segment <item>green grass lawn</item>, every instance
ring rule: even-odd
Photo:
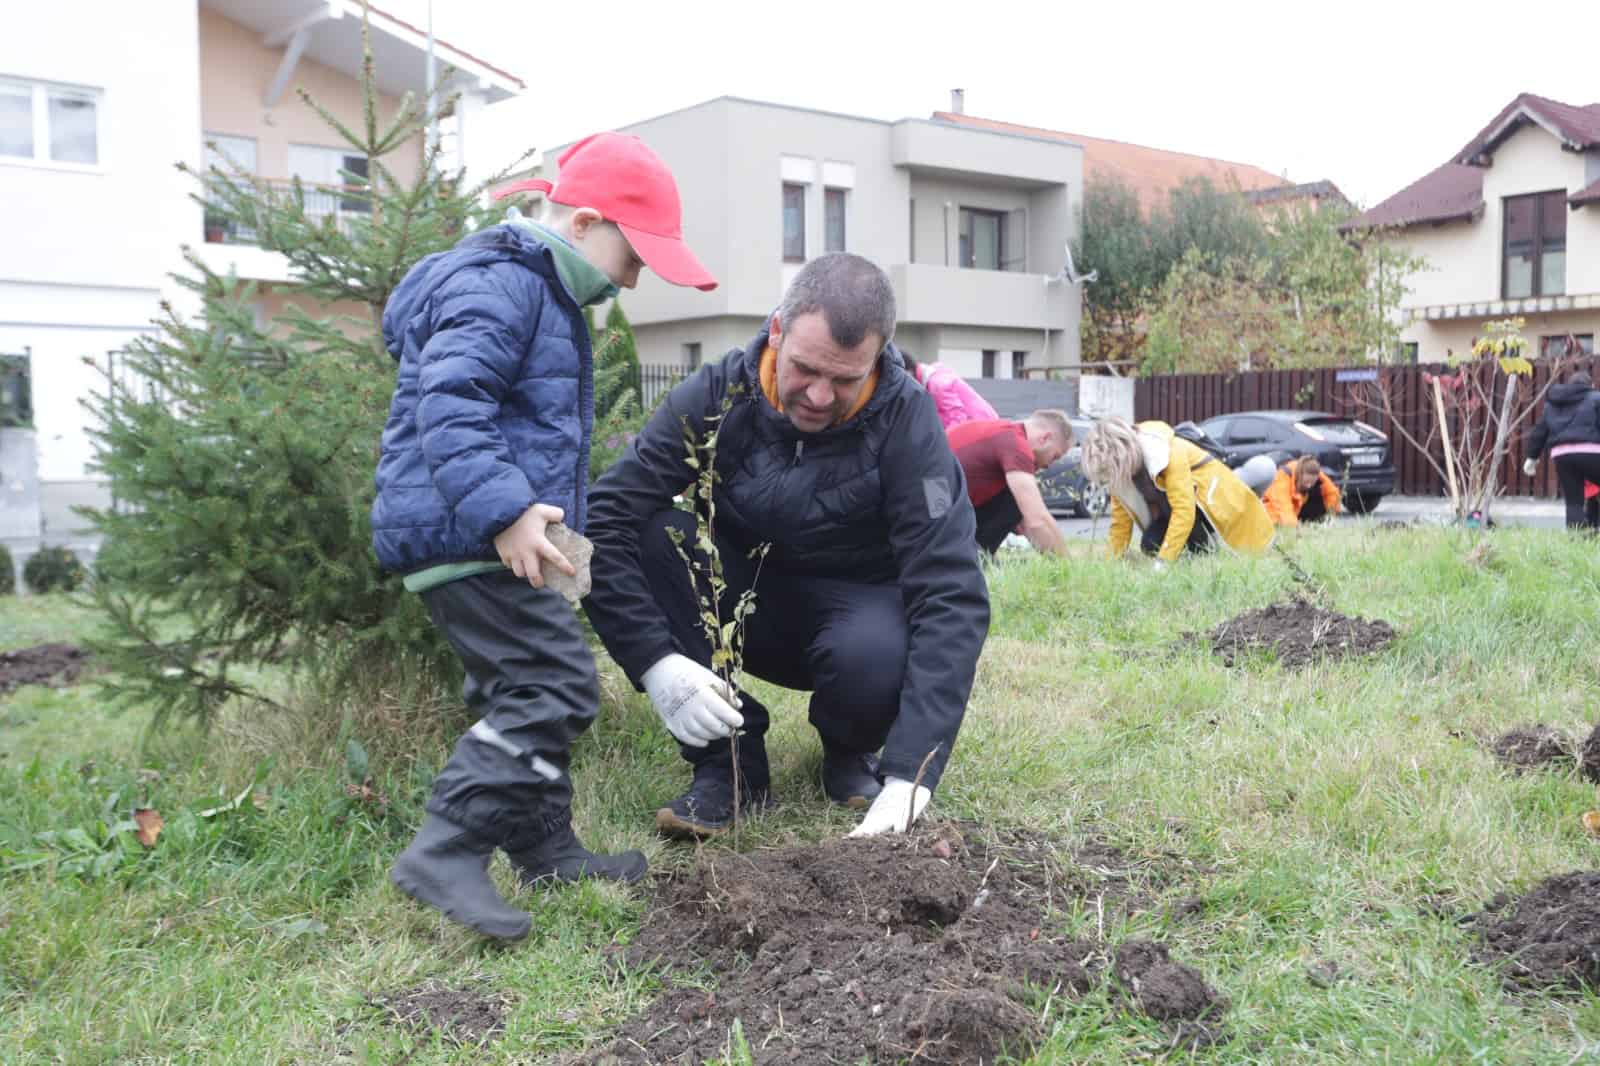
[[[1467,910],[1501,890],[1517,893],[1550,874],[1600,866],[1600,846],[1579,825],[1597,794],[1574,773],[1502,773],[1479,739],[1539,721],[1581,737],[1600,716],[1600,550],[1555,531],[1500,530],[1487,562],[1469,561],[1467,535],[1426,529],[1384,533],[1366,525],[1307,531],[1290,548],[1341,612],[1392,621],[1400,636],[1382,656],[1292,672],[1262,658],[1230,670],[1184,634],[1285,597],[1297,587],[1282,559],[1201,558],[1158,572],[1136,562],[1012,556],[990,572],[995,617],[964,731],[931,815],[1043,828],[1064,846],[1097,838],[1174,873],[1154,890],[1204,901],[1196,917],[1172,922],[1158,909],[1108,926],[1108,935],[1158,935],[1230,998],[1228,1042],[1193,1055],[1203,1062],[1571,1062],[1600,1060],[1600,995],[1513,996],[1470,958],[1471,934],[1423,905],[1439,896]],[[385,871],[414,826],[443,747],[370,767],[384,804],[349,795],[345,748],[275,752],[243,710],[209,738],[182,730],[150,739],[139,714],[108,715],[92,684],[0,695],[0,1062],[540,1063],[599,1040],[658,987],[643,976],[617,976],[601,949],[631,936],[646,904],[643,891],[589,885],[517,894],[536,921],[529,941],[507,950],[490,947],[399,896]],[[655,840],[650,815],[688,776],[645,702],[611,676],[601,719],[577,749],[578,830],[594,847],[641,846],[658,868],[694,861],[694,850]],[[826,807],[815,781],[819,755],[799,694],[774,692],[771,749],[783,810],[743,833],[743,848],[842,835],[855,817]],[[1146,1060],[1155,1028],[1096,993],[1079,1002],[1051,997],[1038,1063]],[[486,1047],[457,1046],[439,1032],[395,1026],[374,1001],[430,983],[503,995],[507,1030]],[[85,635],[94,618],[61,599],[0,599],[0,649]],[[148,851],[124,827],[135,806],[159,809],[166,826]],[[1324,988],[1306,970],[1335,963],[1341,979]]]

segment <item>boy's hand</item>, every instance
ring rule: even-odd
[[[547,561],[570,576],[576,573],[575,567],[546,537],[546,528],[549,524],[562,521],[564,513],[560,507],[535,503],[518,520],[495,536],[494,544],[501,560],[517,577],[526,579],[535,589],[542,588],[541,561]]]

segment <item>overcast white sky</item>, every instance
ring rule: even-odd
[[[1098,4],[855,0],[802,2],[528,2],[524,0],[432,0],[435,34],[525,79],[530,89],[522,98],[495,106],[468,137],[474,161],[496,164],[531,146],[549,147],[726,94],[885,119],[923,117],[948,107],[950,88],[964,87],[969,114],[1250,163],[1299,182],[1330,179],[1355,201],[1369,207],[1446,160],[1522,90],[1574,104],[1600,103],[1600,0],[1284,3],[1202,0],[1180,3],[1109,0]],[[379,5],[423,26],[429,0],[382,0]],[[493,141],[496,157],[484,160],[480,137]]]

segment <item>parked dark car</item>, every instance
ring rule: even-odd
[[[1221,415],[1201,423],[1201,429],[1227,451],[1229,465],[1235,467],[1255,455],[1268,454],[1277,462],[1305,455],[1315,456],[1330,478],[1342,488],[1344,505],[1351,513],[1367,513],[1376,508],[1382,497],[1394,491],[1396,476],[1390,442],[1385,434],[1361,421],[1314,411],[1270,410]]]
[[[1073,416],[1069,418],[1073,429],[1074,443],[1065,456],[1039,474],[1040,489],[1049,510],[1056,514],[1071,514],[1081,519],[1104,514],[1109,506],[1109,497],[1105,490],[1092,487],[1081,471],[1081,444],[1093,425],[1093,419]]]

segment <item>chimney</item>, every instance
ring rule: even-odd
[[[964,89],[957,88],[951,90],[950,97],[950,109],[952,113],[959,115],[964,114]]]

